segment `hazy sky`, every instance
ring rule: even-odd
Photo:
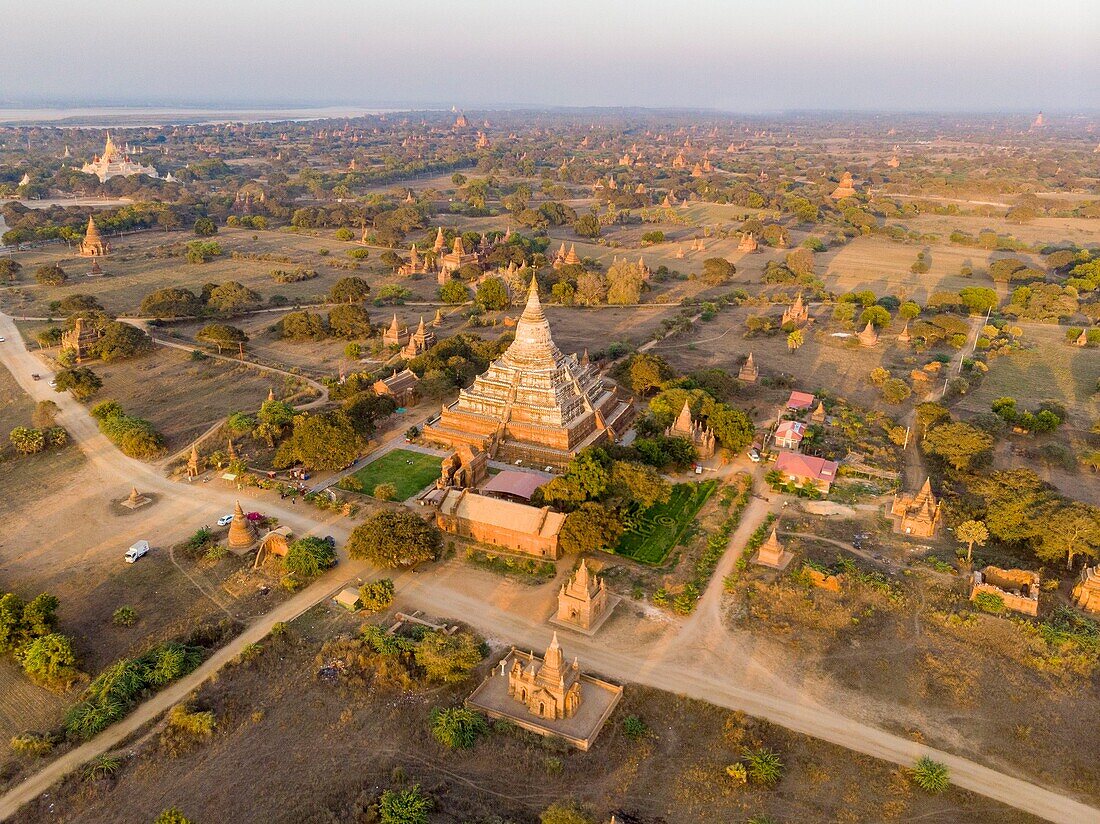
[[[748,3],[735,0],[451,0],[309,0],[45,0],[0,0],[0,103],[354,104],[486,107],[536,105],[599,106],[628,105],[706,107],[745,112],[795,108],[848,109],[1085,110],[1100,107],[1100,0],[907,0],[778,0]]]

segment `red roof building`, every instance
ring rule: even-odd
[[[815,396],[809,393],[798,391],[792,391],[785,407],[790,410],[800,410],[812,408],[815,401]]]
[[[792,482],[799,486],[810,484],[827,493],[837,476],[838,462],[793,452],[781,452],[776,460],[775,469],[784,476],[784,480]]]

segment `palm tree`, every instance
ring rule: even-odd
[[[804,337],[802,331],[796,329],[788,334],[787,339],[788,351],[793,352],[802,346],[804,342]]]
[[[989,537],[988,529],[983,522],[974,520],[968,520],[958,525],[955,530],[956,538],[961,542],[967,543],[967,564],[971,564],[972,553],[972,549],[975,544],[979,546],[984,546]]]

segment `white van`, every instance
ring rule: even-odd
[[[149,552],[150,546],[148,540],[139,540],[132,545],[127,551],[125,555],[125,561],[128,563],[135,563],[141,557]]]

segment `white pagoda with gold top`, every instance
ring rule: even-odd
[[[137,175],[146,175],[157,179],[158,174],[155,168],[132,161],[128,154],[120,153],[108,132],[103,153],[94,157],[92,162],[84,164],[81,169],[83,173],[96,175],[101,183],[113,177]]]

